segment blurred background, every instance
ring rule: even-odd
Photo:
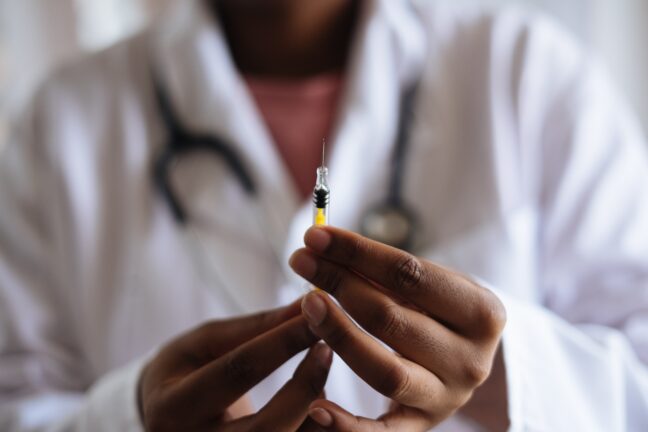
[[[5,140],[10,120],[25,102],[39,81],[56,65],[83,52],[100,49],[136,32],[158,16],[175,1],[187,0],[0,0],[0,148]],[[645,130],[648,130],[648,50],[645,45],[648,41],[648,1],[644,0],[421,0],[483,4],[499,6],[509,4],[523,5],[548,13],[574,32],[583,44],[605,63],[618,85],[626,95],[642,120]]]

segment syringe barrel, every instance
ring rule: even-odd
[[[319,226],[328,225],[329,217],[329,207],[328,206],[321,208],[313,207],[313,224]]]

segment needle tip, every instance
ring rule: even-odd
[[[325,163],[325,152],[326,142],[324,138],[322,141],[323,142],[322,153],[322,161],[321,166],[323,167],[325,166],[324,161]]]

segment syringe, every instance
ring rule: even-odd
[[[314,205],[313,212],[313,221],[314,225],[322,226],[328,224],[330,196],[330,189],[328,183],[328,170],[324,163],[325,151],[325,141],[323,142],[322,157],[322,161],[321,166],[317,168],[317,177],[315,187],[313,193],[313,201]]]

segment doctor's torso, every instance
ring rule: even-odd
[[[289,271],[287,260],[311,222],[310,203],[301,201],[244,84],[236,72],[221,33],[192,2],[148,32],[62,70],[42,88],[37,97],[33,115],[49,170],[43,188],[52,204],[48,215],[54,228],[55,289],[60,297],[58,324],[73,336],[69,343],[85,360],[81,373],[89,382],[205,320],[240,315],[286,303],[302,295],[305,284]],[[520,298],[536,302],[543,301],[537,280],[538,181],[542,174],[533,168],[546,118],[542,108],[553,95],[550,88],[520,92],[522,80],[533,79],[524,68],[535,60],[520,42],[529,34],[529,22],[515,13],[500,16],[420,7],[416,14],[399,2],[378,1],[370,9],[355,41],[329,159],[332,224],[357,231],[364,211],[384,198],[397,126],[399,93],[412,80],[422,76],[406,160],[404,198],[421,220],[415,253],[492,284]],[[226,137],[250,169],[260,189],[256,200],[246,195],[221,159],[198,153],[183,159],[173,166],[171,184],[192,219],[187,228],[180,227],[154,185],[151,166],[167,141],[151,89],[151,67],[158,71],[181,117],[190,129]],[[377,415],[386,403],[336,360],[327,389],[328,397],[366,415]],[[261,402],[291,374],[294,361],[275,374],[254,395]]]

